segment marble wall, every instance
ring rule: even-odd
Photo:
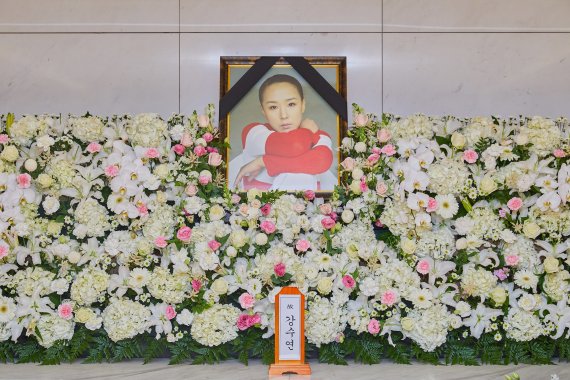
[[[346,56],[348,65],[348,101],[359,103],[371,112],[446,114],[472,116],[480,114],[570,116],[570,0],[315,0],[308,2],[301,0],[278,1],[274,0],[0,0],[0,113],[95,113],[99,114],[157,112],[166,117],[172,113],[200,110],[209,102],[217,103],[219,91],[219,57],[225,55],[323,55]]]

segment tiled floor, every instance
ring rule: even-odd
[[[13,365],[0,365],[0,379],[44,379],[48,380],[97,379],[175,380],[177,379],[194,380],[220,379],[245,380],[268,379],[268,367],[257,361],[252,361],[247,367],[236,361],[230,361],[215,365],[196,366],[184,365],[169,366],[166,360],[158,360],[146,365],[137,360],[135,361],[112,364],[64,364],[57,366],[40,366],[31,364]],[[402,379],[425,380],[503,380],[505,375],[515,371],[520,375],[522,380],[550,380],[552,374],[557,374],[560,380],[570,379],[570,364],[566,363],[548,366],[530,366],[526,365],[465,367],[461,366],[435,366],[422,364],[398,365],[385,362],[373,366],[352,364],[348,366],[335,366],[316,363],[310,363],[313,372],[311,376],[290,375],[271,377],[271,379],[320,380],[367,380]]]

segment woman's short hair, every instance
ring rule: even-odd
[[[297,89],[299,93],[302,101],[304,99],[304,95],[303,91],[302,86],[299,81],[295,78],[289,75],[283,74],[278,74],[273,76],[266,79],[262,84],[259,89],[259,100],[262,105],[263,101],[263,95],[266,88],[271,85],[277,83],[288,83],[294,85]]]

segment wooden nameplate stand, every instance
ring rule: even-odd
[[[311,369],[308,363],[305,363],[305,347],[304,324],[304,307],[305,303],[304,296],[296,287],[285,287],[276,295],[275,304],[275,363],[270,365],[269,371],[269,375],[282,375],[286,373],[294,373],[300,375],[311,375]],[[279,340],[280,328],[280,295],[299,295],[300,297],[300,360],[280,360],[279,349],[280,344]]]

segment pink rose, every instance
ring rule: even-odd
[[[354,122],[356,126],[361,127],[366,126],[369,120],[368,116],[364,114],[356,114],[354,118]]]
[[[198,190],[198,188],[193,184],[189,184],[186,186],[185,193],[189,196],[193,196],[197,194]]]
[[[187,243],[188,242],[190,241],[192,234],[192,230],[191,228],[187,226],[182,226],[177,232],[177,238],[183,242]]]
[[[369,322],[368,327],[368,331],[369,333],[374,335],[379,333],[380,331],[380,325],[377,319],[371,319]]]
[[[96,153],[102,150],[102,146],[96,142],[91,142],[86,148],[89,153]]]
[[[211,177],[207,175],[200,175],[198,179],[198,182],[202,185],[206,185],[211,182]]]
[[[207,151],[203,146],[199,145],[195,147],[193,151],[196,156],[200,157],[208,153],[207,152]]]
[[[386,305],[391,306],[397,301],[397,295],[395,291],[391,290],[386,290],[381,296],[381,303]]]
[[[379,141],[379,142],[384,143],[390,140],[392,136],[391,132],[389,130],[385,129],[380,129],[377,133],[377,137]]]
[[[183,155],[186,149],[184,145],[180,144],[177,144],[173,146],[172,150],[178,155]]]
[[[208,117],[205,115],[199,115],[198,118],[198,123],[200,127],[204,128],[208,126],[209,126],[210,121]]]
[[[343,285],[347,288],[350,289],[354,288],[355,284],[355,282],[354,278],[350,275],[349,276],[348,274],[343,276],[342,281]]]
[[[167,246],[167,242],[165,237],[163,236],[158,236],[154,241],[155,246],[159,248],[163,248]]]
[[[557,158],[562,158],[566,157],[566,154],[564,150],[560,149],[556,149],[555,151],[554,149],[553,155]]]
[[[210,133],[206,133],[201,137],[207,142],[211,142],[213,139],[213,135]]]
[[[523,206],[523,202],[521,198],[516,197],[512,197],[507,203],[508,208],[513,211],[517,211],[518,210]]]
[[[9,136],[6,134],[0,134],[0,142],[1,144],[5,144],[9,142]]]
[[[2,259],[8,255],[9,251],[7,246],[2,244],[0,244],[0,259]]]
[[[429,272],[431,268],[429,261],[423,259],[419,261],[416,267],[417,272],[424,275],[429,273]]]
[[[320,209],[321,214],[326,215],[331,214],[332,212],[332,206],[330,203],[326,203],[319,206],[319,211]]]
[[[382,153],[388,156],[391,156],[395,154],[396,152],[396,150],[394,146],[390,144],[386,144],[382,149]]]
[[[344,169],[348,171],[352,171],[354,169],[355,165],[355,161],[353,158],[349,157],[346,157],[341,163],[341,165]]]
[[[327,216],[321,220],[322,227],[328,230],[332,229],[335,225],[336,224],[334,220],[331,217]]]
[[[248,314],[241,314],[238,318],[236,325],[237,325],[238,329],[242,331],[245,330],[250,327],[250,319]]]
[[[428,200],[428,204],[426,210],[428,212],[433,212],[437,210],[438,206],[439,206],[437,201],[435,198],[429,197]]]
[[[313,200],[315,197],[315,192],[311,190],[306,190],[303,195],[304,195],[304,198],[309,201]]]
[[[285,275],[286,271],[286,267],[284,263],[279,263],[274,265],[274,272],[276,276],[281,277]]]
[[[202,286],[202,284],[200,280],[194,279],[191,282],[192,289],[196,292],[199,292]]]
[[[188,147],[192,146],[193,142],[191,135],[187,133],[184,133],[180,141],[180,142],[184,147]]]
[[[109,177],[114,177],[118,175],[119,171],[119,169],[117,165],[108,165],[104,170],[105,174]]]
[[[372,153],[367,159],[368,163],[371,165],[373,165],[379,161],[380,155],[376,153]]]
[[[218,153],[214,152],[213,152],[209,154],[208,159],[208,163],[209,165],[217,167],[218,166],[222,163],[222,155]]]
[[[208,245],[211,250],[215,251],[219,249],[221,245],[221,243],[215,240],[212,240],[208,242]]]
[[[17,177],[17,183],[19,188],[25,189],[30,187],[32,178],[29,173],[22,173],[24,174],[19,174]]]
[[[518,263],[520,259],[518,255],[514,254],[509,254],[511,255],[507,255],[505,258],[506,265],[511,266],[516,266]]]
[[[206,148],[206,149],[208,153],[212,153],[213,152],[218,153],[218,149],[214,147],[209,146],[207,147]]]
[[[275,225],[272,221],[266,220],[265,220],[261,222],[260,227],[264,232],[268,234],[272,234],[276,229]]]
[[[168,305],[165,312],[165,315],[168,320],[171,320],[176,317],[177,314],[174,307],[172,305]]]
[[[148,148],[145,153],[145,157],[150,158],[152,159],[157,158],[160,156],[158,149],[154,148]]]
[[[387,184],[386,186],[385,182],[378,182],[376,186],[376,193],[380,196],[384,196],[386,193],[388,189]]]
[[[473,150],[467,150],[463,152],[463,157],[462,157],[465,162],[472,164],[476,162],[478,158],[478,153]]]
[[[311,246],[310,242],[308,240],[304,239],[300,239],[296,244],[296,249],[301,252],[306,252]]]
[[[381,148],[377,147],[373,147],[372,149],[372,153],[379,155],[381,155]]]
[[[262,206],[260,210],[263,216],[268,216],[270,214],[271,210],[271,204],[268,203],[263,206]]]
[[[251,294],[247,293],[243,293],[238,299],[240,305],[243,309],[247,309],[253,307],[254,303],[255,303],[255,299]]]
[[[59,317],[66,320],[70,320],[73,316],[73,308],[71,304],[66,302],[59,305],[58,309],[58,313]]]
[[[257,313],[250,316],[250,326],[252,326],[261,323],[261,316]]]

